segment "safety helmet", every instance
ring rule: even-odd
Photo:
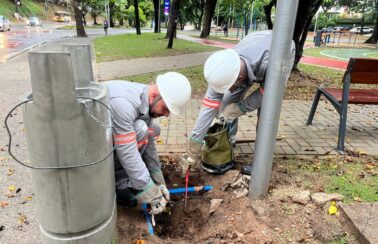
[[[191,87],[189,82],[187,78],[183,75],[179,73],[175,72],[169,72],[157,76],[156,83],[158,88],[161,96],[168,108],[170,112],[178,116],[181,115],[185,107],[186,103],[190,100],[191,96]]]
[[[223,93],[227,91],[236,81],[240,71],[240,58],[238,54],[235,50],[231,49],[226,49],[224,50],[218,51],[212,54],[206,61],[204,68],[204,76],[209,84],[209,86],[219,93]]]

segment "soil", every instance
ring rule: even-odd
[[[237,199],[235,193],[240,189],[229,186],[239,174],[238,170],[242,165],[250,162],[250,155],[238,155],[236,169],[229,171],[223,175],[211,175],[203,171],[191,172],[189,185],[211,185],[215,188],[208,193],[195,194],[191,192],[185,208],[182,195],[175,195],[171,197],[175,204],[170,207],[168,212],[156,216],[155,235],[149,235],[146,221],[141,210],[137,208],[129,209],[118,206],[118,226],[119,234],[118,243],[135,243],[139,240],[143,240],[147,243],[291,243],[328,243],[341,240],[347,241],[342,243],[358,243],[354,234],[342,214],[334,215],[327,215],[328,206],[318,206],[310,202],[306,204],[293,203],[288,196],[303,189],[303,181],[314,182],[308,189],[311,193],[324,191],[322,184],[315,174],[298,175],[287,169],[287,157],[275,158],[273,166],[272,177],[269,189],[269,193],[264,199],[251,201],[246,195]],[[163,169],[168,188],[184,187],[184,181],[177,169],[177,156],[163,158]],[[224,199],[221,204],[213,213],[209,213],[210,199]],[[298,158],[298,168],[304,161]],[[311,163],[311,158],[306,158],[306,162]]]

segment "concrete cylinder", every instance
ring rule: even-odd
[[[91,100],[78,100],[75,96],[84,96],[94,98],[107,104],[107,87],[98,83],[91,83],[89,86],[75,89],[74,82],[74,77],[70,53],[35,52],[29,54],[29,62],[31,74],[32,92],[27,98],[32,98],[32,102],[26,103],[23,108],[30,164],[34,166],[47,167],[61,167],[85,164],[96,161],[102,158],[112,150],[112,138],[111,127],[102,126],[97,123],[93,117],[110,126],[110,113],[106,107]],[[33,169],[32,173],[34,188],[36,195],[42,243],[111,243],[115,233],[116,211],[113,156],[112,155],[105,160],[93,166],[79,167],[68,169]],[[94,116],[90,116],[83,103],[92,111]]]

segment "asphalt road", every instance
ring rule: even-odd
[[[2,63],[6,62],[11,58],[17,55],[30,48],[52,40],[56,40],[63,37],[72,37],[76,36],[76,30],[58,30],[57,28],[67,25],[74,25],[74,23],[67,23],[43,22],[41,26],[27,26],[25,22],[25,24],[13,24],[10,31],[4,32],[0,32],[0,62]],[[90,36],[97,36],[104,35],[104,32],[102,28],[86,28],[86,33]],[[114,29],[110,28],[107,33],[110,35],[134,32],[136,31],[133,29]]]

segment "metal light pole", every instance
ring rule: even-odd
[[[250,199],[258,199],[267,194],[271,176],[273,156],[281,109],[285,85],[284,79],[286,79],[287,70],[292,68],[287,66],[287,61],[291,47],[297,10],[299,0],[283,1],[285,0],[278,0],[277,4],[276,19],[273,31],[273,35],[269,57],[269,64],[267,69],[264,95],[262,101],[261,112],[258,127],[256,139],[255,153],[253,162],[252,175],[250,184],[249,195]]]

